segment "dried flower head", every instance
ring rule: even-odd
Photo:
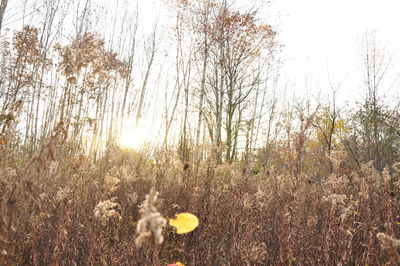
[[[109,172],[111,173],[107,173],[105,178],[104,181],[104,185],[103,187],[105,191],[111,194],[112,193],[118,189],[120,183],[120,179],[115,176],[117,176],[119,175],[118,170],[115,168],[114,168]]]
[[[103,226],[105,226],[110,219],[115,218],[119,219],[123,218],[121,217],[119,212],[120,206],[118,203],[114,202],[116,198],[112,198],[112,199],[100,202],[97,205],[94,209],[94,214],[96,218],[100,221]]]
[[[146,197],[145,201],[142,203],[140,211],[141,218],[138,222],[136,232],[138,235],[135,241],[136,245],[140,247],[144,244],[151,246],[163,243],[164,238],[162,234],[163,229],[166,225],[167,221],[157,210],[155,206],[157,200],[158,194],[153,187],[150,192]]]
[[[385,234],[380,232],[377,235],[378,240],[381,242],[381,245],[383,249],[395,249],[400,247],[400,240]]]
[[[70,186],[66,186],[65,188],[59,190],[57,193],[55,198],[56,202],[60,202],[67,198],[68,198],[68,197],[72,191],[69,187]]]
[[[137,193],[135,192],[131,193],[127,195],[130,205],[131,203],[132,205],[137,203],[138,197]]]
[[[323,196],[323,201],[326,201],[331,203],[333,207],[334,206],[340,205],[344,206],[345,205],[345,201],[347,198],[347,196],[345,195],[331,194],[327,196]]]

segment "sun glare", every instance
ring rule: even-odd
[[[120,138],[119,137],[118,142],[121,147],[131,149],[138,150],[142,148],[146,145],[151,145],[156,143],[157,139],[158,139],[157,134],[154,134],[154,130],[151,129],[151,127],[142,125],[137,127],[124,128],[122,131]]]

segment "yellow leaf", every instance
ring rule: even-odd
[[[192,231],[199,225],[199,221],[197,217],[194,215],[190,213],[182,213],[175,215],[175,219],[170,219],[169,222],[170,226],[172,226],[176,228],[178,234],[183,234],[188,233]]]
[[[166,266],[186,266],[184,264],[180,262],[177,262],[173,264],[169,264]]]
[[[4,145],[5,143],[6,145],[6,141],[5,138],[0,138],[0,144]]]

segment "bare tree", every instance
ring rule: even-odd
[[[8,0],[1,0],[0,7],[0,33],[1,33],[3,18],[8,4]]]
[[[144,102],[148,84],[149,78],[153,64],[156,51],[156,31],[157,27],[155,25],[151,38],[151,43],[149,47],[147,49],[147,65],[146,69],[140,92],[140,96],[136,113],[136,127],[137,127],[139,123],[142,116]]]

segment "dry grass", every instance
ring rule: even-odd
[[[61,127],[31,160],[20,162],[21,155],[6,144],[1,147],[2,158],[0,187],[1,203],[1,236],[2,264],[10,265],[148,265],[153,263],[153,246],[135,246],[137,224],[140,218],[156,210],[166,217],[172,217],[179,212],[191,212],[199,217],[200,225],[195,231],[186,235],[176,235],[171,227],[165,227],[162,236],[152,240],[160,244],[158,254],[162,265],[179,260],[187,265],[255,265],[288,264],[325,265],[338,264],[355,265],[364,264],[373,265],[386,264],[393,265],[399,261],[400,212],[398,172],[380,174],[369,164],[349,174],[327,176],[312,184],[306,175],[296,177],[270,172],[253,175],[248,174],[237,166],[218,165],[211,161],[201,162],[188,168],[175,161],[174,152],[160,152],[153,156],[111,147],[105,157],[95,162],[84,155],[70,156],[73,144],[63,142]],[[158,198],[153,210],[146,214],[146,210],[140,211],[140,204],[153,186],[159,193]],[[156,213],[157,219],[164,219]]]
[[[63,124],[59,124],[47,142],[43,143],[36,153],[29,156],[13,142],[15,135],[11,126],[5,126],[2,131],[5,141],[1,144],[0,191],[1,195],[0,246],[3,265],[134,265],[165,264],[179,260],[188,265],[243,265],[300,264],[320,265],[333,264],[396,264],[400,259],[399,253],[400,217],[398,167],[378,173],[370,163],[351,171],[340,171],[343,158],[331,158],[334,173],[312,182],[309,176],[291,171],[280,171],[276,168],[251,175],[239,165],[220,165],[212,159],[185,164],[177,162],[175,153],[171,151],[160,151],[154,154],[123,150],[117,147],[109,147],[104,156],[96,161],[82,154],[76,154],[77,145],[66,141],[66,133]],[[179,235],[166,225],[165,219],[179,212],[191,212],[199,217],[200,225],[195,231],[186,235]]]

